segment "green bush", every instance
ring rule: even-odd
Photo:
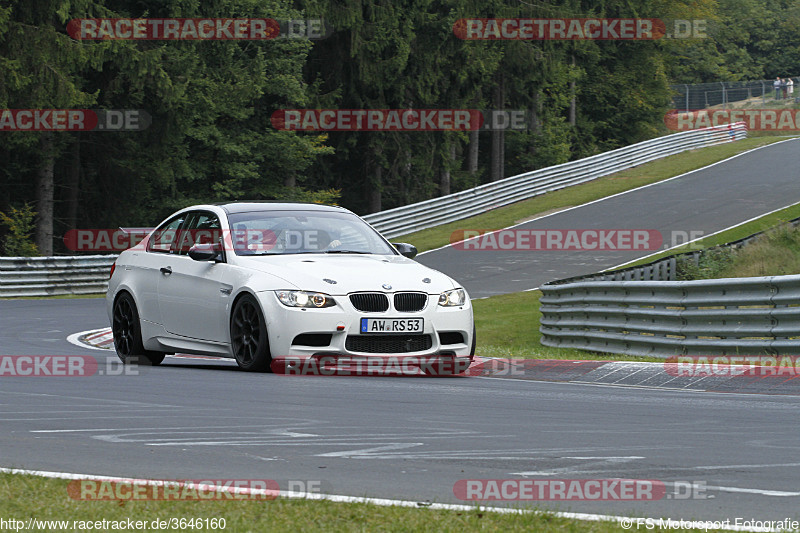
[[[800,273],[800,228],[787,224],[783,224],[765,232],[749,243],[737,249],[723,248],[711,248],[702,252],[696,260],[691,256],[676,259],[676,280],[713,279],[735,277],[770,276],[796,274]]]
[[[22,208],[18,209],[10,205],[9,214],[0,212],[0,223],[8,229],[8,233],[5,238],[3,249],[5,256],[22,257],[38,256],[39,252],[36,246],[32,241],[31,233],[33,232],[35,225],[34,221],[36,214],[31,205],[25,204]]]
[[[677,259],[676,267],[676,279],[680,281],[684,280],[703,279],[712,279],[722,277],[722,273],[731,266],[734,260],[734,253],[731,249],[723,248],[717,249],[713,248],[707,250],[700,254],[696,261],[692,256]]]

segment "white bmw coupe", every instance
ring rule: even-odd
[[[321,356],[345,359],[393,356],[433,356],[471,361],[475,348],[473,312],[468,293],[454,280],[413,260],[417,249],[405,243],[391,244],[354,213],[339,207],[297,203],[239,202],[188,207],[170,216],[135,247],[122,252],[113,267],[107,294],[107,311],[112,324],[115,349],[123,362],[156,365],[162,362],[166,354],[185,353],[234,358],[241,369],[267,372],[274,357]]]

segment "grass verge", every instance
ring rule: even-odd
[[[730,264],[719,272],[718,277],[780,276],[800,273],[800,229],[784,224],[768,231],[744,247],[730,252],[731,258]]]
[[[377,531],[396,532],[429,531],[458,532],[465,531],[522,531],[607,533],[627,531],[615,522],[597,522],[558,517],[551,513],[496,513],[477,510],[462,511],[382,506],[365,503],[336,503],[328,501],[278,498],[272,501],[101,501],[84,501],[70,499],[67,490],[68,481],[16,474],[0,474],[0,518],[26,521],[30,519],[69,521],[69,527],[43,527],[39,529],[54,531],[73,530],[73,521],[95,522],[104,520],[125,523],[129,520],[150,522],[154,520],[187,519],[225,519],[225,528],[217,531],[246,532],[279,531]],[[90,530],[79,525],[74,531]],[[110,526],[91,530],[113,530]]]
[[[782,276],[800,273],[800,229],[790,224],[783,224],[766,231],[741,248],[713,248],[696,257],[678,257],[676,264],[676,280],[694,280],[769,276]]]
[[[661,159],[582,184],[551,192],[487,212],[477,216],[394,238],[392,242],[410,242],[421,252],[441,247],[450,243],[450,237],[453,232],[464,228],[493,230],[507,227],[538,216],[572,207],[670,178],[712,164],[748,150],[782,140],[786,137],[758,136],[739,141],[702,149],[692,150]]]

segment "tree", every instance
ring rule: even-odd
[[[258,17],[299,20],[305,15],[282,1],[220,0],[210,5],[123,0],[104,2],[51,0],[33,3],[17,1],[0,11],[0,103],[7,108],[87,108],[142,110],[153,119],[149,129],[136,132],[33,133],[3,133],[8,141],[1,149],[9,162],[2,178],[15,193],[4,202],[38,197],[37,242],[45,255],[53,253],[52,236],[77,224],[99,227],[153,224],[170,211],[194,203],[245,198],[258,199],[287,197],[336,199],[337,192],[290,191],[283,186],[289,178],[297,179],[319,155],[331,152],[324,140],[272,129],[269,118],[280,107],[305,105],[313,88],[304,85],[301,73],[311,43],[296,38],[264,41],[75,41],[65,34],[65,21],[85,17]],[[95,209],[113,202],[114,209]],[[36,191],[26,183],[36,181]]]
[[[96,58],[62,32],[64,23],[76,13],[85,12],[92,5],[90,1],[65,2],[61,0],[43,0],[35,3],[22,0],[11,0],[4,8],[0,9],[0,61],[4,68],[0,69],[0,107],[21,109],[76,108],[88,107],[96,98],[85,90],[79,72]],[[22,150],[37,154],[36,160],[31,162],[29,167],[35,178],[37,220],[35,234],[36,245],[43,255],[53,255],[54,177],[56,160],[69,141],[68,136],[58,136],[51,132],[32,132],[6,133],[9,150]]]

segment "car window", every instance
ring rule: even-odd
[[[192,246],[197,243],[210,243],[219,242],[221,235],[221,226],[218,217],[212,213],[206,212],[192,212],[180,232],[176,249],[179,255],[187,255]]]
[[[174,217],[155,230],[149,240],[147,249],[149,252],[164,253],[170,253],[173,244],[177,237],[179,228],[183,223],[187,213],[183,213]]]
[[[255,211],[229,215],[234,237],[234,249],[237,255],[261,255],[311,253],[352,253],[394,255],[395,251],[377,232],[355,215],[345,213],[305,211]]]

